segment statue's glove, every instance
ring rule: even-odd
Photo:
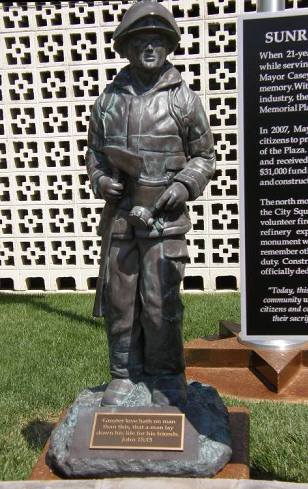
[[[158,200],[155,205],[155,209],[158,211],[162,209],[167,210],[175,210],[180,207],[184,205],[189,198],[189,194],[188,190],[185,185],[180,182],[173,182],[171,186],[167,188]]]
[[[100,197],[101,197],[107,201],[109,201],[113,202],[121,198],[123,193],[124,188],[123,184],[111,178],[106,176],[103,176],[99,178],[98,183],[98,190]]]

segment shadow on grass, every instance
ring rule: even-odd
[[[93,328],[100,328],[103,326],[103,322],[99,320],[89,317],[91,313],[89,315],[83,315],[77,314],[73,312],[68,308],[66,309],[58,307],[55,307],[47,302],[46,301],[46,296],[42,295],[25,295],[19,294],[17,295],[1,293],[0,296],[0,303],[3,305],[16,305],[16,306],[20,304],[28,306],[30,305],[49,314],[56,314],[60,316],[65,317],[70,320],[76,322],[82,323]]]
[[[250,472],[250,478],[254,480],[263,480],[272,481],[293,482],[297,482],[293,479],[295,478],[290,478],[286,475],[283,476],[278,474],[277,473],[272,471],[268,471],[263,468],[253,467],[251,467]]]
[[[31,421],[28,425],[21,430],[22,435],[28,444],[29,448],[42,450],[47,441],[48,440],[53,429],[56,425],[56,423],[45,421],[38,419],[34,419],[36,420]]]

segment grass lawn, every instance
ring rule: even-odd
[[[91,319],[93,295],[62,294],[52,295],[9,295],[1,294],[0,299],[1,310],[0,329],[1,347],[0,372],[0,480],[26,479],[36,461],[53,425],[63,408],[69,405],[83,388],[97,385],[109,379],[107,341],[101,322]],[[245,405],[251,410],[251,456],[252,478],[308,482],[307,448],[308,444],[308,405],[265,402],[246,402],[225,398],[226,405]],[[239,294],[221,294],[217,295],[186,295],[182,298],[186,306],[184,340],[215,333],[219,319],[239,320]]]

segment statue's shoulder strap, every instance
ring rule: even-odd
[[[185,115],[182,105],[182,100],[178,100],[183,97],[186,85],[184,81],[180,82],[182,83],[174,87],[170,88],[168,94],[168,103],[169,111],[171,116],[175,121],[178,127],[179,131],[181,137],[183,142],[183,146],[186,157],[189,157],[188,134],[188,129],[187,118]],[[183,99],[184,105],[186,105],[186,101],[187,100]]]
[[[108,111],[112,106],[114,102],[114,93],[105,89],[101,94],[99,97],[99,116],[103,129],[103,138],[105,139],[106,134],[106,130],[105,119]]]
[[[114,91],[109,90],[105,90],[101,95],[101,102],[100,106],[101,108],[101,112],[105,117],[106,112],[111,108],[114,102],[115,95]]]

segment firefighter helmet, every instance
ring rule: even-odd
[[[114,49],[121,55],[123,55],[123,48],[128,36],[134,33],[144,32],[145,31],[160,32],[166,35],[170,43],[170,52],[173,52],[176,48],[181,36],[179,28],[172,14],[162,5],[155,0],[141,0],[131,6],[124,16],[122,21],[116,29],[113,35],[114,45]]]

